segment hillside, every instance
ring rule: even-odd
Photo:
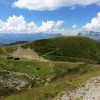
[[[24,74],[23,80],[27,82],[28,78],[26,75],[31,73],[31,74],[35,75],[39,74],[38,75],[35,79],[30,78],[30,80],[24,88],[24,91],[22,87],[21,87],[23,91],[19,92],[21,91],[15,90],[18,92],[12,91],[9,89],[10,92],[15,93],[17,94],[9,96],[8,96],[2,99],[5,100],[59,100],[67,100],[65,99],[59,99],[62,95],[64,90],[66,93],[70,93],[68,92],[77,89],[75,88],[81,87],[83,86],[84,88],[83,82],[84,82],[90,78],[96,76],[100,75],[100,65],[94,65],[82,63],[77,63],[59,62],[53,62],[49,65],[44,62],[44,64],[38,62],[33,63],[33,66],[33,68],[28,68],[28,66],[31,66],[32,64],[32,63],[28,63],[28,65],[24,67],[26,68],[24,70],[23,66],[27,63],[23,62],[19,67],[21,68],[19,69],[17,64],[15,67],[13,66],[11,67],[13,68],[20,73],[20,72],[23,73],[23,74],[20,76],[18,76],[22,78],[23,76],[22,76]],[[40,65],[40,70],[37,70],[37,69]],[[50,66],[53,68],[53,70],[49,67]],[[17,63],[15,61],[15,63],[14,65]],[[6,70],[8,70],[7,68],[6,66]],[[21,71],[19,70],[23,70],[23,72]],[[51,65],[52,64],[54,66],[51,66]],[[4,88],[5,89],[1,91],[3,91],[6,89]],[[11,69],[11,68],[9,69],[10,71]],[[28,87],[32,86],[31,87],[31,88]],[[25,90],[25,89],[29,89],[27,90]],[[24,73],[26,73],[28,74],[25,74]],[[68,100],[70,100],[69,98]],[[76,100],[78,100],[77,98]],[[81,100],[80,98],[79,100]],[[10,67],[10,64],[9,65]],[[15,74],[16,76],[16,73]],[[8,93],[9,95],[9,92]]]
[[[96,61],[99,60],[100,56],[100,43],[95,41],[95,40],[90,39],[85,37],[56,37],[58,38],[45,39],[39,40],[32,42],[31,42],[27,44],[22,46],[22,47],[26,48],[28,47],[35,50],[38,53],[42,56],[46,58],[47,59],[51,60],[66,61],[74,61],[93,60],[95,61],[96,59]]]
[[[58,99],[62,100],[63,96],[62,94],[66,92],[68,95],[70,91],[74,92],[77,88],[82,87],[84,82],[91,78],[91,77],[100,76],[100,66],[99,62],[100,54],[100,43],[88,38],[84,37],[55,37],[57,38],[45,39],[39,40],[22,44],[15,45],[11,46],[4,46],[0,47],[0,99],[5,100],[58,100]],[[10,56],[15,57],[11,59],[6,58]],[[16,57],[21,59],[15,60]]]
[[[8,46],[0,47],[0,55],[9,55],[9,54],[13,56],[15,55],[20,58],[21,57],[23,57],[27,59],[27,58],[31,58],[26,56],[31,56],[32,59],[33,59],[32,57],[35,56],[34,53],[29,53],[31,52],[35,52],[36,56],[36,59],[37,57],[39,61],[39,55],[40,57],[40,58],[44,58],[48,60],[57,61],[67,61],[78,62],[82,61],[89,62],[96,62],[100,60],[100,43],[94,40],[90,39],[86,37],[76,37],[78,36],[69,37],[63,36],[65,37],[59,37],[47,39],[43,39],[35,41],[22,44],[18,45]],[[20,47],[22,50],[17,49]],[[20,56],[16,55],[18,54],[20,54]],[[22,52],[19,52],[20,51]],[[16,51],[16,54],[15,53]]]

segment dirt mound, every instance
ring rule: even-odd
[[[48,61],[42,57],[37,54],[39,53],[37,53],[33,50],[29,48],[25,49],[21,47],[19,47],[16,51],[12,53],[12,56],[15,57],[21,58],[30,59],[42,61]]]

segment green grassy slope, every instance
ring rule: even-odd
[[[48,39],[44,39],[29,43],[23,46],[24,47],[29,47],[33,49],[41,55],[49,59],[54,60],[61,60],[76,61],[76,60],[78,61],[82,59],[86,59],[97,60],[100,58],[100,43],[95,41],[95,40],[90,39],[85,37],[78,37],[74,36],[76,37],[60,37]]]
[[[8,80],[9,85],[12,80],[12,83],[17,77],[18,82],[20,80],[24,81],[23,80],[27,82],[27,85],[22,88],[21,90],[27,90],[27,88],[31,86],[32,87],[36,87],[40,85],[42,85],[46,83],[46,78],[50,76],[51,76],[52,72],[52,70],[49,62],[42,62],[38,61],[32,62],[34,61],[20,60],[21,61],[8,60],[4,57],[0,57],[0,79],[6,80],[2,83],[0,80],[0,98],[3,94],[4,96],[7,95],[12,94],[20,91],[16,90],[14,86],[6,85],[4,84],[6,84],[5,81]],[[17,85],[16,83],[15,87]],[[15,74],[12,73],[14,72]],[[11,81],[9,81],[10,79]]]
[[[50,73],[50,64],[47,62],[40,62],[26,61],[21,61],[7,60],[4,59],[0,61],[0,68],[1,70],[5,70],[17,72],[24,73],[31,75],[32,75],[32,74],[41,78],[45,78],[47,74],[48,76]],[[39,68],[39,70],[36,69]]]
[[[73,90],[81,85],[82,85],[82,83],[86,80],[91,77],[93,77],[97,75],[100,75],[100,66],[98,65],[94,65],[83,63],[76,63],[60,62],[52,62],[54,71],[54,77],[52,79],[51,84],[49,84],[45,86],[45,85],[35,88],[33,88],[33,89],[29,91],[29,90],[25,92],[16,94],[16,95],[9,96],[4,98],[4,100],[49,100],[55,98],[56,98],[56,96],[61,94],[62,91],[67,90],[65,91]]]

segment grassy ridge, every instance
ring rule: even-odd
[[[100,43],[95,41],[95,40],[90,39],[85,37],[59,37],[55,38],[49,39],[44,39],[29,43],[23,46],[25,47],[29,47],[33,49],[41,55],[49,59],[55,60],[59,59],[57,60],[69,60],[77,58],[75,59],[77,60],[81,59],[79,58],[83,59],[98,60],[100,57]]]
[[[71,37],[60,37],[48,39],[44,39],[31,42],[29,42],[25,44],[21,44],[22,47],[26,48],[31,47],[29,48],[33,49],[42,56],[46,58],[47,59],[55,61],[82,61],[86,62],[90,61],[91,62],[100,61],[100,43],[94,40],[84,37],[78,37],[75,36]],[[19,45],[13,45],[15,46],[10,46],[0,47],[0,55],[7,55],[7,53],[10,54],[17,50],[17,49]]]

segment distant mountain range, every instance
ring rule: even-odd
[[[17,44],[24,43],[27,41],[30,41],[42,39],[47,38],[51,38],[59,36],[63,36],[62,35],[58,33],[59,34],[50,34],[38,33],[36,34],[0,34],[0,46],[7,45],[11,44],[10,45],[16,44],[19,43]],[[81,31],[83,32],[79,32],[77,36],[83,36],[88,37],[97,41],[100,41],[100,32],[88,31]]]
[[[80,32],[79,31],[78,36],[83,36],[88,37],[95,40],[100,41],[100,32],[88,31],[82,31],[84,32]]]
[[[16,43],[18,41],[22,41],[20,42],[25,41],[31,41],[40,39],[49,38],[60,36],[63,36],[60,34],[48,34],[39,33],[35,34],[0,34],[0,46],[10,44]]]

